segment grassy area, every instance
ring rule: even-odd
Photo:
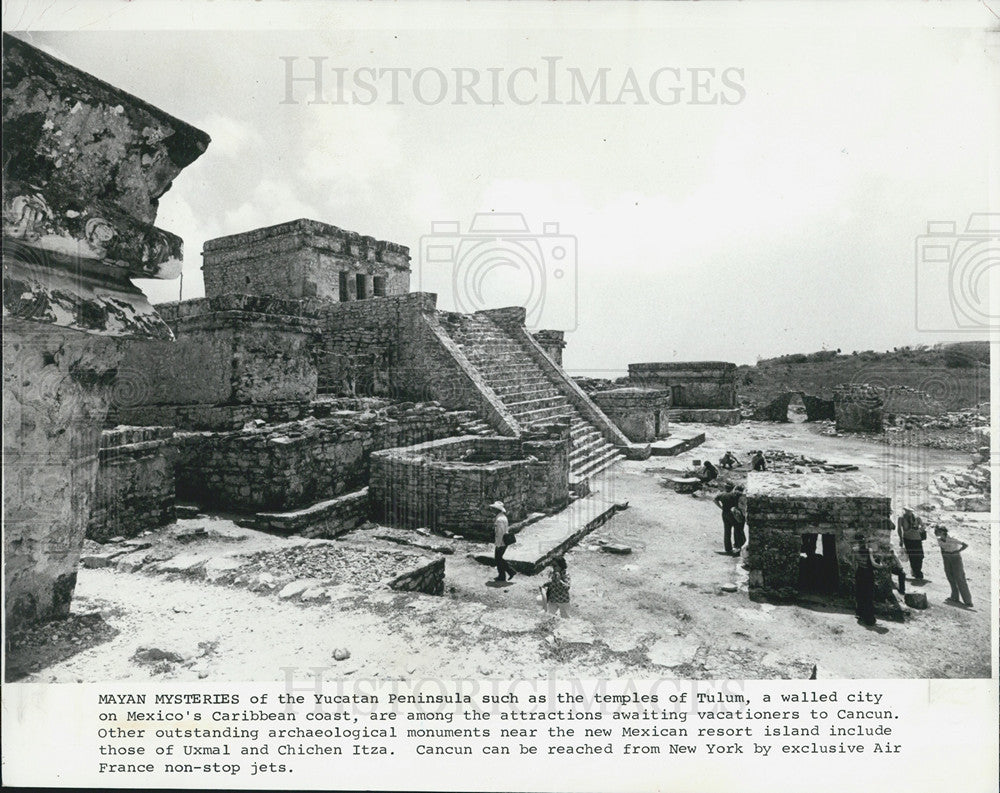
[[[737,372],[737,386],[740,396],[754,402],[767,401],[783,391],[801,391],[830,398],[835,386],[848,383],[867,383],[880,386],[904,386],[926,392],[950,410],[958,410],[989,401],[989,346],[987,342],[965,342],[933,347],[905,347],[885,352],[864,351],[847,354],[835,350],[806,354],[797,354],[762,360],[754,366],[739,366]]]

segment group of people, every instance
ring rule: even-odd
[[[548,612],[557,614],[561,617],[569,617],[570,581],[566,560],[563,556],[556,556],[550,563],[550,579],[540,588],[544,608]],[[517,572],[504,557],[507,547],[514,544],[515,540],[510,530],[505,505],[501,500],[488,505],[494,516],[494,558],[497,571],[495,581],[503,583],[513,579]]]
[[[944,570],[951,591],[946,603],[972,608],[973,604],[964,569],[961,553],[968,547],[967,543],[949,536],[947,528],[938,523],[933,530],[941,553]],[[874,605],[875,583],[875,570],[883,566],[863,538],[856,542],[855,587],[856,611],[859,620],[866,625],[874,625],[876,621]],[[922,521],[910,508],[905,508],[896,525],[897,535],[908,559],[913,580],[918,583],[924,583],[923,569],[924,555],[923,543],[928,537]],[[905,594],[905,572],[899,559],[891,548],[888,565],[891,573],[897,577],[899,592]]]

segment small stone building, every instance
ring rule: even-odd
[[[264,295],[296,299],[318,297],[343,302],[403,294],[409,291],[410,265],[409,248],[392,242],[381,241],[314,220],[300,219],[210,240],[204,244],[202,269],[206,296],[214,297],[226,294]]]
[[[716,424],[735,424],[740,422],[741,414],[737,405],[736,378],[736,367],[735,363],[704,361],[700,362],[658,362],[629,364],[629,383],[633,386],[671,390],[672,403],[670,419],[677,422],[702,422]]]
[[[635,443],[649,443],[668,436],[668,412],[671,405],[671,394],[669,390],[662,389],[628,387],[597,392],[592,395],[593,400],[610,419],[619,427],[629,440]]]
[[[863,538],[878,558],[888,559],[892,532],[890,500],[870,477],[853,473],[827,474],[797,474],[770,472],[750,472],[746,486],[747,518],[749,529],[748,561],[751,593],[788,598],[809,594],[842,596],[854,600],[855,563],[854,544]],[[876,570],[876,600],[883,612],[895,616],[900,610],[893,596],[888,564]]]

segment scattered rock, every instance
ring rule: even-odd
[[[608,553],[619,555],[624,555],[631,554],[632,550],[630,546],[619,544],[608,543],[601,546],[601,550]]]
[[[300,579],[285,585],[277,596],[282,599],[290,599],[319,586],[320,582],[315,579]]]
[[[110,552],[86,554],[82,555],[80,561],[81,565],[85,568],[92,569],[109,567],[113,565],[115,559],[125,554],[126,550],[119,550]]]
[[[339,648],[334,650],[333,656],[336,661],[343,661],[349,659],[351,654],[349,650],[345,648]]]
[[[737,592],[738,588],[735,583],[726,583],[719,586],[721,592],[729,593],[733,593]]]
[[[904,594],[904,598],[906,605],[912,608],[920,610],[929,608],[926,594],[922,592],[909,592]]]
[[[207,561],[204,556],[189,554],[181,554],[161,562],[158,566],[158,569],[163,572],[175,572],[188,573],[196,571],[202,568]]]
[[[188,519],[197,517],[200,513],[199,509],[196,505],[176,504],[175,507],[175,515],[177,519]]]
[[[176,652],[155,647],[141,647],[136,650],[132,657],[133,661],[140,664],[154,664],[163,662],[172,663],[180,663],[186,660],[184,656]]]

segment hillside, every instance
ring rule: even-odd
[[[737,370],[737,388],[741,400],[754,403],[766,402],[783,391],[800,391],[830,398],[835,386],[846,383],[866,383],[879,386],[905,386],[925,392],[952,411],[970,407],[990,400],[989,347],[988,342],[963,342],[932,347],[904,347],[885,352],[866,351],[843,354],[836,351],[824,351],[808,354],[796,354],[761,360],[755,366],[740,366]]]

